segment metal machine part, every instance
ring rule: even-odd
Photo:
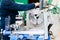
[[[29,28],[33,30],[37,30],[37,29],[41,30],[39,29],[44,30],[44,34],[46,35],[44,35],[45,39],[48,39],[48,26],[51,22],[51,17],[50,19],[51,14],[50,16],[51,12],[46,10],[47,9],[41,10],[38,8],[39,9],[34,9],[27,12],[27,28]]]
[[[16,15],[15,20],[16,18],[15,24],[11,24],[10,26],[10,30],[13,31],[17,31],[23,29],[23,25],[24,27],[23,22],[23,17],[19,15]]]
[[[26,34],[21,34],[19,35],[10,35],[10,40],[14,40],[12,39],[16,40],[20,40],[18,39],[25,40],[44,40],[44,36],[42,35],[36,34],[32,35]]]
[[[2,36],[3,34],[3,29],[1,29],[0,36],[0,40],[4,39],[3,38]]]
[[[42,23],[43,21],[43,12],[39,11],[39,9],[35,9],[30,12],[32,13],[29,13],[29,18],[31,22],[32,23],[36,25],[37,24],[38,25]]]
[[[48,13],[50,12],[45,12],[44,10],[40,10],[39,8],[35,9],[34,9],[27,12],[27,26],[29,27],[31,24],[31,27],[38,27],[44,26],[44,13]],[[49,16],[50,18],[49,13],[48,16],[47,15],[48,18],[48,22],[49,20]],[[38,26],[38,25],[39,25],[40,26]]]
[[[14,24],[10,25],[11,30],[10,28],[10,30],[15,31],[21,31],[25,30],[25,27],[20,25]]]
[[[9,30],[10,20],[10,16],[7,16],[5,19],[5,30],[9,31],[7,30]]]
[[[44,9],[43,8],[43,1],[45,0],[39,0],[40,2],[40,10]]]
[[[16,22],[14,22],[18,25],[22,25],[23,23],[23,16],[17,15],[16,16]]]

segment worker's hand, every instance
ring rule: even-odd
[[[35,2],[35,5],[36,7],[40,5],[41,4],[37,2],[36,4]]]

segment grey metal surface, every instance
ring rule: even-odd
[[[43,8],[43,1],[45,0],[39,0],[40,2],[40,10],[44,9]]]

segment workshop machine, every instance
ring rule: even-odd
[[[37,8],[27,11],[27,15],[26,22],[26,26],[23,26],[23,17],[19,16],[16,16],[16,23],[14,24],[12,24],[8,27],[10,27],[10,31],[3,30],[2,29],[0,34],[3,35],[10,35],[7,37],[10,37],[10,40],[51,40],[50,35],[48,29],[49,24],[50,25],[52,21],[51,20],[51,15],[50,17],[51,11],[51,10],[45,8],[44,10],[43,7],[43,0],[40,0],[40,6],[41,4],[40,8]],[[2,37],[1,36],[1,38],[2,38]]]
[[[48,19],[50,19],[50,15],[49,15],[51,12],[45,9],[46,10],[41,10],[39,8],[35,9],[34,9],[27,11],[27,24],[26,22],[27,25],[26,26],[22,26],[21,22],[20,24],[19,21],[16,21],[16,24],[9,25],[11,26],[9,27],[15,29],[12,31],[5,31],[7,30],[2,31],[3,35],[10,35],[7,37],[10,37],[10,40],[50,40],[50,35],[48,35],[48,25],[52,22]],[[16,19],[18,19],[17,17]],[[48,13],[49,13],[49,14],[48,15]],[[16,25],[17,24],[19,25]],[[11,29],[10,28],[10,30],[11,30]]]

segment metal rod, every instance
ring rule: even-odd
[[[39,0],[40,2],[40,10],[44,9],[43,8],[43,0]]]

